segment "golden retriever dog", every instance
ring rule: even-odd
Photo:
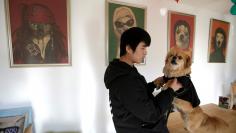
[[[200,103],[197,93],[193,84],[190,77],[191,69],[191,63],[192,65],[191,57],[191,53],[190,52],[175,48],[172,48],[168,53],[166,57],[165,64],[163,71],[164,74],[163,79],[164,83],[167,83],[164,88],[167,88],[169,85],[172,79],[177,78],[178,82],[179,82],[184,86],[177,91],[176,92],[176,96],[181,99],[189,101],[192,105],[194,107],[198,106]],[[169,80],[169,84],[168,82]]]
[[[230,126],[224,120],[219,118],[215,116],[210,116],[204,112],[203,111],[201,108],[202,107],[196,106],[198,107],[193,108],[190,102],[178,98],[174,98],[173,103],[174,107],[179,111],[184,122],[184,125],[186,129],[187,130],[191,133],[228,133],[226,129]]]

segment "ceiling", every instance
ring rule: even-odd
[[[188,5],[196,8],[203,9],[207,9],[212,11],[221,13],[225,14],[229,14],[230,12],[230,8],[232,7],[233,3],[232,4],[231,0],[179,0],[179,4]],[[171,0],[174,1],[175,3],[175,0]]]

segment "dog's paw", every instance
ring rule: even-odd
[[[164,83],[164,81],[163,77],[158,77],[158,78],[153,81],[153,82],[158,88],[163,87]]]
[[[170,79],[172,80],[168,80],[162,87],[162,90],[167,90],[165,89],[172,88],[170,87],[174,80],[175,79]]]

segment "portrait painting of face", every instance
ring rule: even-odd
[[[11,66],[30,66],[59,65],[69,65],[70,63],[68,32],[68,23],[67,0],[39,0],[41,1],[33,0],[8,0],[6,3],[7,9],[8,25],[10,40],[10,50]]]
[[[195,25],[195,16],[193,15],[187,14],[171,11],[169,11],[168,14],[168,51],[173,47],[181,49],[186,51],[190,51],[191,53],[191,57],[193,54],[194,39]]]
[[[225,63],[226,61],[226,54],[228,38],[229,31],[230,25],[229,23],[224,21],[213,19],[211,19],[210,29],[209,42],[209,46],[208,53],[209,57],[208,61],[211,63]]]
[[[174,40],[177,47],[182,49],[186,49],[189,48],[190,42],[190,28],[189,24],[185,21],[184,20],[180,20],[175,23],[175,27],[174,30],[175,34],[174,36],[175,40]]]
[[[136,27],[137,26],[136,22],[136,18],[133,12],[130,8],[123,6],[116,8],[113,15],[113,26],[115,34],[118,39],[120,38],[122,33],[128,29],[132,27]]]
[[[115,2],[113,1],[108,1],[107,6],[108,4],[107,17],[108,15],[107,22],[108,22],[107,27],[107,52],[108,62],[113,60],[115,58],[119,58],[120,56],[120,52],[119,48],[120,44],[120,38],[123,32],[132,27],[136,27],[145,28],[146,12],[146,8],[132,5],[131,4]]]

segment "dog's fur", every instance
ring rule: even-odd
[[[204,112],[203,111],[201,108],[202,107],[196,106],[198,107],[193,108],[190,102],[178,98],[174,98],[173,103],[174,107],[180,112],[181,116],[184,121],[184,125],[187,130],[191,133],[222,133],[226,131],[226,129],[230,126],[224,120],[219,118],[215,116],[210,116]]]
[[[191,57],[190,53],[188,51],[184,51],[180,49],[174,48],[168,52],[168,53],[165,60],[165,65],[163,71],[166,77],[179,77],[184,76],[191,73],[191,63],[192,65]]]
[[[191,68],[192,61],[191,60],[191,53],[188,51],[180,50],[182,49],[172,48],[168,53],[166,57],[165,64],[164,68],[163,69],[164,77],[163,78],[165,83],[167,83],[165,88],[169,87],[169,84],[173,81],[168,81],[175,78],[181,83],[183,87],[179,90],[176,92],[178,97],[185,100],[189,101],[192,105],[194,107],[198,106],[200,103],[197,93],[193,84],[190,78]],[[181,93],[181,97],[180,95]]]

